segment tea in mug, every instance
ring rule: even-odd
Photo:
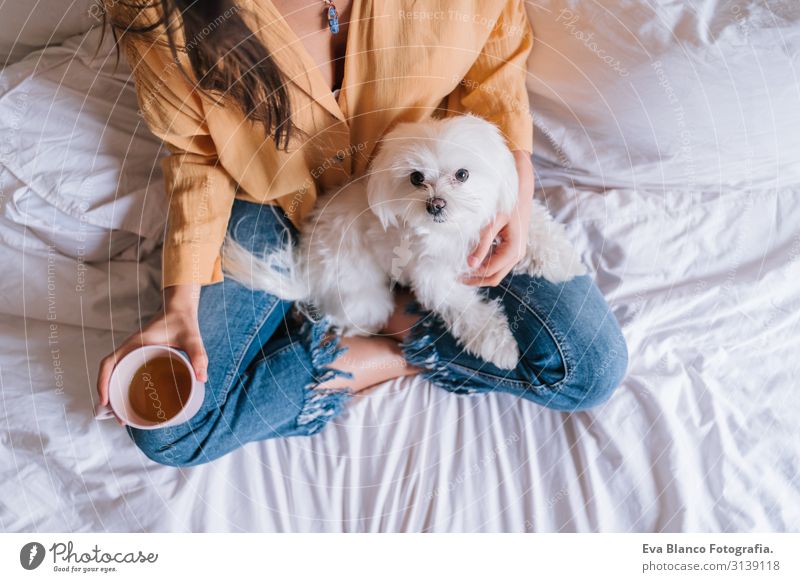
[[[149,422],[157,423],[168,421],[180,412],[190,396],[192,385],[192,379],[191,372],[180,359],[169,356],[158,356],[139,367],[133,376],[129,388],[129,398],[131,406],[137,415]]]

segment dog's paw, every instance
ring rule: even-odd
[[[333,292],[324,298],[320,305],[322,312],[327,314],[341,329],[344,336],[365,336],[377,334],[385,327],[394,307],[393,299],[390,292],[375,288],[371,293],[366,290],[358,293],[352,292],[346,294]]]
[[[565,252],[551,261],[546,261],[541,267],[540,272],[540,276],[551,282],[556,283],[566,282],[578,276],[586,274],[587,270],[575,252]]]
[[[535,277],[543,278],[553,283],[559,283],[571,280],[575,277],[583,275],[588,272],[577,253],[570,246],[564,245],[556,248],[537,249],[534,253],[530,248],[528,254],[514,267],[513,272],[519,274],[525,274]]]
[[[517,367],[519,360],[519,349],[515,341],[513,345],[499,346],[495,353],[490,356],[483,357],[486,361],[501,369],[511,370]]]
[[[365,329],[364,327],[358,326],[354,326],[349,324],[345,324],[337,329],[339,333],[342,337],[367,337],[376,334],[378,330]]]
[[[553,283],[561,283],[588,272],[576,250],[571,243],[562,224],[555,222],[546,210],[540,203],[535,201],[532,211],[527,250],[525,255],[514,268],[513,272],[543,278]]]
[[[337,322],[341,335],[345,337],[353,337],[370,336],[378,334],[385,326],[386,322],[382,321],[378,322],[366,320],[355,322],[351,319],[347,319]]]
[[[501,313],[484,322],[482,326],[477,330],[472,340],[466,343],[466,349],[476,356],[502,369],[512,369],[516,367],[519,361],[519,348],[506,319]]]

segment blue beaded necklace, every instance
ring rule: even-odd
[[[329,28],[332,34],[337,34],[339,31],[339,26],[338,13],[335,5],[333,1],[329,0],[324,0],[326,7],[327,17]]]

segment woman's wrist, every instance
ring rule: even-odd
[[[196,315],[198,311],[200,289],[200,285],[192,284],[179,284],[164,288],[163,294],[164,300],[164,313],[180,313]]]
[[[525,194],[532,196],[534,188],[534,171],[530,153],[523,150],[514,150],[513,153],[519,181],[519,195]]]

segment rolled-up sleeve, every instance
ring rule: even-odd
[[[504,6],[480,54],[454,93],[459,109],[473,113],[494,123],[501,129],[511,149],[532,152],[533,130],[529,99],[526,87],[526,62],[533,45],[533,35],[522,0],[509,0]]]
[[[151,131],[164,141],[170,153],[162,160],[169,211],[163,249],[162,287],[191,283],[203,285],[222,281],[220,252],[236,192],[236,183],[219,163],[216,147],[206,124],[203,100],[189,79],[185,77],[166,46],[128,39],[123,35],[123,45],[134,74],[140,113]]]

